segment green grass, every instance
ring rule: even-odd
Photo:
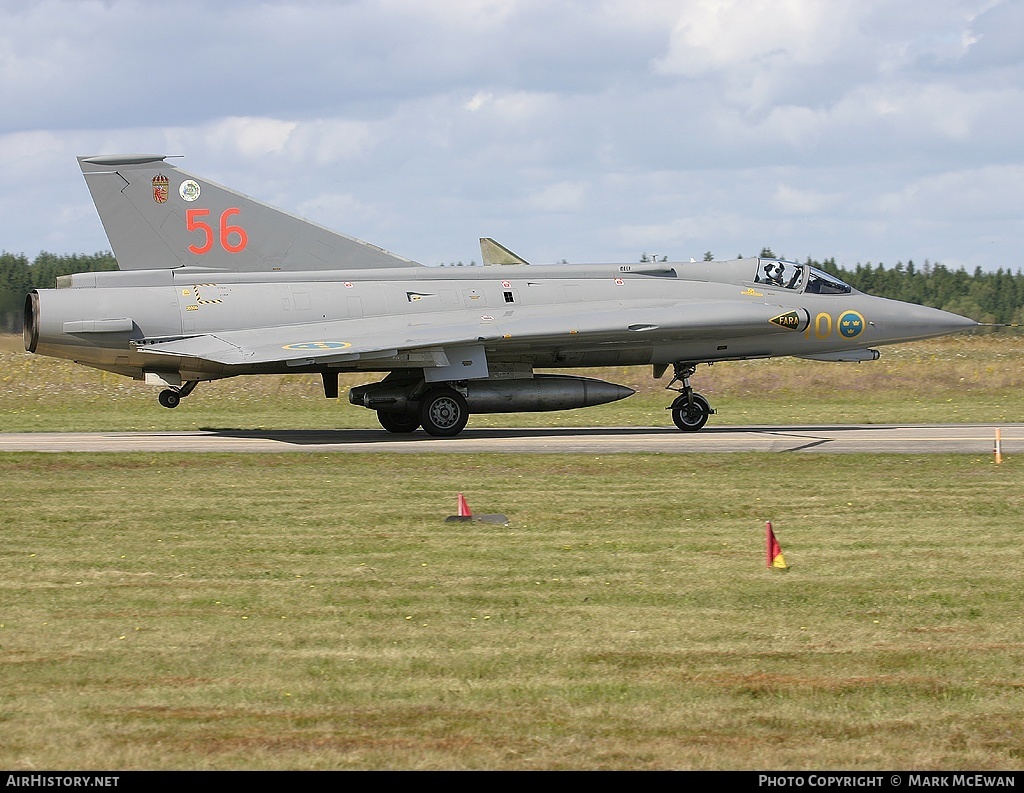
[[[0,545],[0,767],[15,769],[251,768],[468,769],[1024,769],[1024,623],[1020,582],[1024,561],[1024,474],[1013,457],[997,467],[989,456],[612,455],[608,456],[403,455],[1,454]],[[445,523],[461,490],[475,511],[508,513],[511,526]],[[765,569],[763,521],[771,519],[790,570]]]
[[[1024,552],[1024,476],[1014,455],[997,467],[989,455],[436,455],[232,454],[0,454],[0,767],[11,769],[664,769],[1023,769],[1024,627],[1020,582]],[[882,361],[857,365],[784,360],[730,363],[700,369],[693,383],[720,411],[715,424],[996,422],[1024,420],[1024,340],[1018,335],[960,336],[883,350]],[[322,398],[318,379],[304,376],[240,378],[203,385],[174,412],[158,407],[153,387],[21,351],[19,338],[0,338],[0,431],[376,427],[372,412]],[[667,425],[670,394],[641,367],[583,372],[637,388],[638,395],[614,405],[561,413],[474,417],[469,426]],[[508,513],[512,525],[444,523],[461,490],[475,511]],[[764,520],[772,520],[791,569],[782,573],[764,568]],[[376,376],[348,376],[348,386]]]
[[[699,369],[692,382],[719,411],[711,424],[882,423],[1012,422],[1024,420],[1024,335],[1005,333],[986,335],[965,335],[882,349],[882,360],[858,364],[832,364],[792,359],[724,363]],[[382,379],[379,373],[342,376],[342,399],[324,400],[318,377],[306,375],[242,377],[202,384],[175,410],[162,409],[155,400],[158,389],[115,375],[25,353],[19,337],[0,337],[0,431],[56,431],[183,430],[207,428],[378,428],[373,412],[347,404],[346,388]],[[608,405],[570,411],[472,416],[469,427],[550,426],[671,426],[667,408],[675,394],[664,390],[669,378],[654,380],[648,367],[570,371],[628,385],[639,392],[626,400]]]

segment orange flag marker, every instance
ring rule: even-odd
[[[769,569],[773,568],[787,569],[788,567],[785,561],[779,544],[774,534],[771,523],[769,520],[766,524],[766,538],[767,566]]]
[[[445,518],[446,522],[471,522],[488,523],[506,525],[510,524],[507,516],[503,514],[480,514],[474,515],[469,507],[464,495],[460,491],[457,501],[457,515],[452,515]]]

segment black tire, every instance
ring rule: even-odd
[[[417,416],[410,414],[388,412],[381,410],[376,412],[378,420],[382,427],[389,432],[399,434],[405,434],[413,432],[420,427],[420,422]]]
[[[180,396],[177,391],[170,389],[166,389],[161,391],[158,397],[158,401],[163,407],[172,409],[177,407],[180,402]]]
[[[710,405],[705,398],[698,394],[692,394],[692,407],[688,402],[685,396],[681,396],[675,400],[671,408],[673,421],[679,430],[687,432],[696,432],[704,427],[711,413]]]
[[[419,418],[424,431],[433,436],[440,437],[451,437],[459,434],[466,426],[469,416],[468,406],[464,397],[452,388],[440,388],[427,393],[421,403]]]

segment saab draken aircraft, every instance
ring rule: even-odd
[[[488,237],[480,241],[485,267],[429,267],[299,218],[173,166],[161,155],[80,156],[80,165],[120,269],[58,277],[55,289],[32,290],[25,301],[25,349],[128,376],[160,387],[159,404],[172,409],[201,382],[242,374],[319,373],[326,398],[338,398],[339,372],[387,373],[382,380],[350,389],[349,402],[376,411],[381,426],[388,432],[456,436],[472,414],[573,409],[616,401],[634,393],[632,389],[592,378],[539,372],[584,367],[650,365],[655,379],[673,371],[667,387],[678,394],[667,408],[680,431],[699,431],[715,411],[689,382],[698,364],[786,356],[826,361],[868,361],[880,357],[875,347],[958,332],[977,325],[973,320],[936,309],[870,296],[807,264],[759,257],[726,261],[532,265]]]

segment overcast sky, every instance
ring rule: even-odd
[[[532,262],[636,261],[642,252],[678,259],[756,255],[764,245],[792,259],[835,257],[841,265],[928,259],[971,269],[1021,268],[1024,199],[1024,0],[431,0],[246,2],[1,0],[0,5],[0,249],[35,256],[39,251],[92,253],[109,247],[74,156],[132,152],[184,155],[177,166],[426,264],[479,260],[478,236],[492,236]]]

